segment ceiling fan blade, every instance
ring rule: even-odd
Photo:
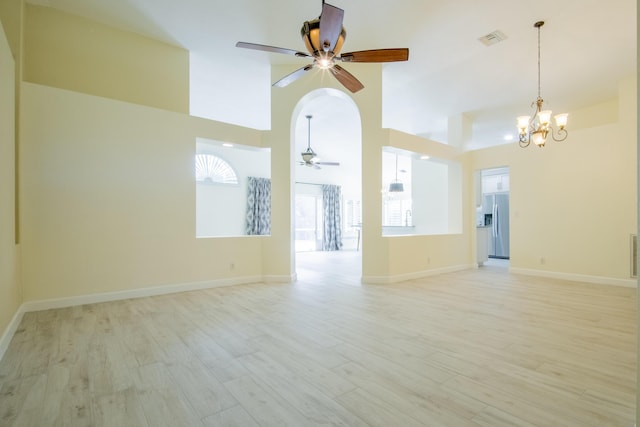
[[[259,44],[243,42],[237,42],[236,47],[256,50],[277,53],[297,56],[298,57],[311,57],[306,53],[301,52],[295,50],[277,47]]]
[[[335,58],[345,62],[390,62],[407,61],[409,56],[409,48],[395,48],[393,49],[379,49],[358,51],[341,54],[340,58]]]
[[[324,3],[323,6],[319,25],[320,45],[325,49],[323,50],[333,52],[342,30],[343,19],[345,11],[332,5]]]
[[[320,161],[322,162],[315,162],[313,163],[317,165],[332,166],[340,166],[340,163],[338,162],[324,162]]]
[[[274,83],[272,86],[277,87],[282,87],[286,86],[303,76],[305,73],[313,68],[313,64],[309,64],[287,75]]]
[[[354,76],[346,70],[335,63],[334,66],[330,69],[331,73],[335,76],[337,80],[353,93],[354,93],[364,88],[363,84]]]

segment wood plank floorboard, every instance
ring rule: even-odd
[[[636,400],[636,289],[513,275],[505,267],[489,266],[389,285],[360,285],[360,253],[352,252],[297,254],[298,282],[291,284],[253,284],[87,305],[25,314],[0,365],[0,426],[319,426],[425,426],[438,427],[567,426],[633,426]]]

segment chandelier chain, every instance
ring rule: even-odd
[[[537,27],[538,33],[538,48],[537,57],[538,63],[537,61],[538,71],[538,99],[542,98],[541,97],[541,61],[540,57],[541,57],[540,53],[541,49],[540,46],[540,29],[541,25]]]
[[[308,121],[308,152],[311,149],[310,144],[310,125],[312,116],[311,115],[307,115],[306,117]]]
[[[541,33],[540,28],[544,25],[544,21],[538,21],[533,25],[537,30],[537,73],[538,95],[536,100],[530,105],[535,108],[533,116],[518,116],[519,144],[522,148],[527,147],[532,141],[539,147],[543,147],[549,135],[554,140],[559,142],[565,140],[568,134],[566,127],[568,114],[565,113],[554,116],[555,123],[558,128],[557,130],[550,124],[551,110],[543,110],[543,100],[541,96]]]

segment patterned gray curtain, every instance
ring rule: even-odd
[[[334,185],[322,185],[323,197],[323,210],[324,228],[322,243],[324,251],[334,251],[342,249],[341,208],[341,187]]]
[[[248,177],[248,195],[247,199],[246,230],[246,235],[270,235],[271,192],[271,186],[270,179],[264,178]]]

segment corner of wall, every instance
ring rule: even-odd
[[[21,307],[22,297],[20,266],[20,248],[17,243],[18,237],[18,204],[17,155],[18,151],[17,122],[17,93],[19,85],[17,61],[13,57],[20,57],[20,52],[12,53],[6,31],[3,25],[0,25],[0,93],[4,93],[0,100],[0,358],[1,358],[19,325],[22,315]],[[9,2],[5,2],[0,12],[3,16],[3,24],[8,13],[6,7]],[[17,8],[9,11],[20,15],[21,1]],[[19,24],[17,28],[13,27],[12,31],[19,32]],[[15,6],[16,2],[9,3]]]

